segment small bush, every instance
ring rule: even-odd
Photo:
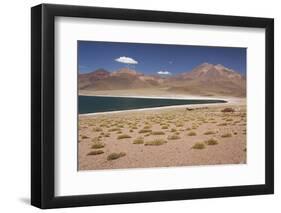
[[[217,132],[211,131],[207,131],[203,134],[205,135],[209,135],[214,134]]]
[[[99,127],[95,127],[94,129],[93,127],[93,131],[97,132],[101,132],[102,130],[103,129]]]
[[[167,143],[167,141],[163,139],[155,139],[147,142],[145,142],[145,145],[154,146],[162,145],[166,143]]]
[[[232,134],[230,133],[226,133],[220,136],[224,138],[231,137],[232,137]]]
[[[127,154],[123,152],[119,152],[121,153],[111,153],[111,154],[107,156],[107,160],[115,160],[121,157],[123,157]]]
[[[126,134],[121,134],[123,135],[120,135],[116,138],[118,139],[122,139],[131,138],[131,136]]]
[[[151,134],[154,135],[164,135],[166,134],[162,131],[152,131]]]
[[[194,149],[204,149],[205,148],[205,144],[200,142],[195,143],[192,147]]]
[[[168,125],[164,125],[163,124],[162,129],[168,129],[170,127]]]
[[[81,138],[84,139],[88,139],[89,137],[85,135],[82,135]]]
[[[137,137],[139,138],[134,139],[133,144],[143,144],[144,142],[144,141],[142,137]]]
[[[188,136],[196,136],[198,134],[196,132],[192,131],[188,133]]]
[[[105,147],[105,144],[100,142],[94,142],[96,143],[92,144],[91,148],[94,149],[99,149]]]
[[[90,152],[86,155],[99,155],[104,153],[104,151],[102,150],[95,150]]]
[[[110,133],[106,133],[105,132],[104,137],[110,137]]]
[[[150,129],[143,129],[138,132],[140,133],[149,133],[153,131]]]
[[[122,130],[119,128],[112,128],[107,131],[113,132]]]
[[[152,127],[148,125],[147,125],[142,128],[144,129],[150,129]]]
[[[221,124],[217,124],[217,126],[227,126],[227,123],[219,123]]]
[[[173,135],[168,136],[168,140],[175,140],[180,139],[180,136],[175,134]]]
[[[177,122],[176,127],[183,127],[183,124],[182,123],[178,123]]]
[[[95,143],[95,142],[99,142],[100,140],[100,138],[98,137],[94,137],[91,141]]]
[[[217,145],[218,143],[218,141],[216,139],[212,138],[207,140],[204,142],[208,145]]]
[[[236,111],[232,108],[228,107],[223,109],[222,108],[221,112],[227,113],[231,112],[232,113]]]

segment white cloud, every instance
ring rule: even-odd
[[[168,71],[158,71],[157,73],[161,75],[170,75],[172,74]]]
[[[118,58],[117,58],[114,60],[121,63],[130,64],[139,64],[137,63],[139,62],[134,59],[129,57],[123,56]]]

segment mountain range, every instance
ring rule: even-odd
[[[246,77],[241,75],[236,71],[219,64],[216,65],[207,63],[203,63],[190,71],[185,71],[175,75],[146,75],[138,71],[126,68],[111,72],[104,69],[100,69],[84,74],[79,74],[79,90],[97,91],[98,90],[123,90],[148,88],[165,90],[176,93],[213,96],[218,95],[228,96],[245,97],[246,95]]]

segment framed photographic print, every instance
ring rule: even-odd
[[[52,208],[175,200],[268,194],[272,194],[274,190],[274,49],[274,20],[269,18],[261,18],[137,10],[43,4],[31,8],[32,81],[31,200],[32,205],[42,208]]]

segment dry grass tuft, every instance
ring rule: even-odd
[[[105,147],[105,144],[101,142],[96,142],[92,144],[91,148],[94,149],[99,149]]]
[[[188,133],[188,136],[196,136],[198,134],[194,131],[192,131]]]
[[[230,112],[231,112],[231,113],[236,111],[232,108],[228,107],[223,109],[220,111],[226,113]]]
[[[195,143],[192,147],[192,149],[197,149],[202,150],[200,149],[205,149],[205,144],[201,142],[199,142]]]
[[[154,135],[164,135],[166,134],[162,131],[152,131],[151,134]]]
[[[123,157],[127,154],[125,152],[122,152],[118,153],[111,153],[111,154],[107,156],[107,160],[115,160],[121,157]]]
[[[164,125],[160,128],[164,129],[168,129],[170,127],[168,125]]]
[[[110,137],[110,133],[108,132],[106,133],[104,133],[104,137]]]
[[[231,137],[232,137],[232,134],[230,133],[226,133],[220,136],[224,138]]]
[[[206,135],[211,135],[217,133],[214,131],[207,131],[203,134]]]
[[[107,131],[112,132],[120,131],[122,129],[118,128],[112,128]]]
[[[162,145],[168,142],[164,139],[159,138],[157,139],[152,140],[144,143],[146,144],[145,145],[153,146],[157,146]]]
[[[141,137],[137,137],[139,138],[134,139],[133,144],[143,144],[144,143],[144,139]]]
[[[120,135],[116,138],[118,139],[122,139],[131,138],[131,136],[126,134],[121,134],[123,135]]]
[[[138,132],[140,133],[151,133],[153,131],[150,129],[143,129]]]
[[[217,126],[227,126],[227,123],[219,123],[221,124],[217,124]]]
[[[180,139],[180,136],[176,134],[168,136],[168,140],[175,140]]]
[[[86,155],[99,155],[104,153],[104,151],[102,150],[94,150],[90,152]]]
[[[150,129],[152,127],[149,125],[147,125],[142,128],[144,129]]]
[[[101,132],[102,130],[103,129],[99,127],[95,127],[94,129],[93,127],[93,131],[97,132]]]
[[[218,141],[216,139],[212,138],[207,140],[204,142],[208,145],[217,145],[218,143]]]

